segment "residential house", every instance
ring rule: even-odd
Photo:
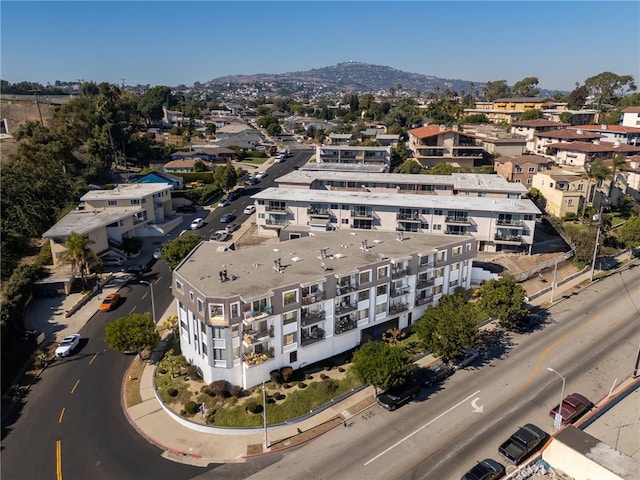
[[[97,254],[104,253],[112,247],[120,246],[124,238],[165,235],[183,221],[180,217],[177,221],[170,217],[173,213],[171,198],[171,185],[167,183],[138,183],[117,185],[113,190],[91,190],[81,197],[82,203],[78,209],[67,214],[42,236],[50,241],[54,266],[58,265],[65,249],[64,242],[73,233],[85,235],[93,242],[89,247]]]
[[[442,125],[429,125],[409,130],[409,143],[408,148],[412,151],[413,157],[423,168],[431,168],[441,163],[445,163],[458,167],[471,168],[481,166],[484,152],[481,141],[475,137],[460,131],[456,124],[450,129]]]
[[[154,170],[138,177],[131,183],[166,183],[170,184],[172,190],[184,190],[184,180],[182,177],[173,175],[163,172]]]
[[[606,142],[599,140],[595,140],[592,142],[581,142],[579,141],[554,143],[547,145],[547,155],[554,160],[557,165],[563,165],[582,166],[586,163],[589,163],[598,158],[605,160],[619,155],[625,157],[640,154],[640,146],[629,145],[618,142]]]
[[[578,129],[565,128],[553,130],[537,132],[533,140],[533,152],[539,155],[545,155],[550,145],[560,142],[568,143],[571,142],[593,142],[602,139],[603,137],[596,133],[585,131]]]
[[[494,164],[494,172],[510,182],[520,183],[531,189],[533,176],[538,172],[549,170],[553,168],[554,162],[545,157],[537,155],[521,155],[513,157],[503,156],[495,159]]]
[[[420,318],[428,306],[437,304],[442,295],[470,287],[473,259],[477,253],[474,237],[414,234],[399,235],[394,232],[338,231],[322,233],[280,243],[277,250],[271,245],[255,245],[234,250],[220,249],[215,242],[200,242],[172,273],[172,293],[175,298],[178,321],[178,335],[182,353],[189,363],[197,367],[205,382],[223,380],[246,389],[262,383],[271,371],[287,366],[297,369],[354,348],[370,339],[380,340],[383,333],[392,328],[404,329]]]
[[[462,126],[463,132],[473,136],[480,140],[483,148],[487,153],[494,157],[507,156],[516,156],[521,155],[525,152],[526,140],[524,136],[507,132],[502,128],[492,124],[474,125],[470,124]]]
[[[640,146],[640,127],[619,125],[582,125],[578,127],[571,126],[570,129],[578,129],[584,132],[589,132],[600,135],[603,141],[613,143],[617,142],[624,144],[636,146]]]
[[[640,106],[630,106],[622,109],[622,121],[621,125],[624,127],[629,127],[640,128]]]
[[[589,181],[586,175],[563,170],[557,170],[543,171],[539,172],[534,175],[532,181],[532,188],[536,188],[542,194],[546,201],[545,209],[546,213],[562,218],[569,214],[577,214],[581,211],[583,203],[586,200],[588,188],[592,191],[588,195],[592,195],[594,185],[590,188]]]
[[[499,98],[492,102],[478,102],[475,108],[464,109],[465,114],[469,115],[478,114],[486,115],[490,122],[497,124],[505,123],[510,124],[519,121],[524,112],[535,109],[540,110],[548,109],[556,105],[553,99],[548,98],[526,97],[514,98]]]
[[[214,171],[216,166],[214,162],[209,161],[196,157],[192,158],[175,160],[165,163],[163,167],[164,171],[168,173],[171,172],[175,173],[182,172],[188,173],[189,172],[194,172],[196,162],[201,162],[204,166],[207,171]]]
[[[251,197],[256,202],[256,223],[260,234],[278,236],[292,232],[295,236],[306,235],[317,231],[358,230],[392,231],[470,236],[477,239],[481,251],[530,251],[533,241],[536,217],[541,213],[531,200],[518,198],[491,198],[482,196],[405,194],[398,194],[345,191],[332,191],[330,197],[324,190],[285,189],[272,187],[265,189]]]
[[[557,122],[544,119],[531,120],[514,122],[511,126],[511,132],[525,137],[527,141],[525,148],[525,152],[536,153],[535,145],[538,134],[543,132],[547,132],[559,129],[565,128],[570,125],[565,123]]]
[[[582,109],[576,110],[568,109],[566,103],[561,104],[557,104],[552,108],[544,109],[542,110],[543,118],[551,121],[560,122],[563,115],[568,113],[571,114],[570,124],[575,126],[593,124],[597,119],[599,111],[595,109]]]
[[[347,134],[337,133],[331,132],[327,139],[327,144],[332,146],[341,145],[345,146],[350,144],[350,143],[354,138],[353,134]]]

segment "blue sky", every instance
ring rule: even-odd
[[[44,83],[81,80],[114,83],[164,85],[192,84],[231,74],[278,73],[307,70],[352,61],[388,66],[404,71],[440,77],[475,81],[506,80],[510,84],[529,76],[538,77],[540,88],[572,90],[576,84],[605,71],[633,76],[640,85],[640,1],[605,2],[437,1],[369,1],[339,2],[313,1],[233,1],[187,1],[35,2],[3,0],[0,4],[1,37],[0,78],[10,82],[29,81]]]

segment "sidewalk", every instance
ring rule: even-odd
[[[170,460],[197,466],[206,466],[212,463],[237,463],[256,455],[262,455],[304,443],[333,428],[343,428],[349,425],[350,420],[375,403],[373,387],[364,388],[340,402],[323,409],[318,413],[296,423],[267,428],[268,449],[264,450],[265,433],[262,428],[240,430],[209,427],[174,418],[163,407],[154,392],[154,370],[164,348],[161,343],[153,353],[141,376],[140,385],[141,403],[127,409],[123,398],[123,408],[131,425],[147,440],[164,450],[163,456]],[[77,303],[77,295],[47,299],[39,299],[31,305],[26,314],[28,328],[34,328],[59,338],[77,331],[95,314],[104,295],[116,291],[128,281],[127,274],[116,273],[112,275],[104,286],[101,295],[95,295],[79,310],[66,319],[63,313]],[[546,307],[559,302],[568,297],[590,278],[590,271],[586,271],[556,288],[551,303],[551,291],[545,292],[531,300],[531,304]],[[251,222],[244,222],[243,227],[233,235],[238,241],[249,231]],[[175,313],[173,304],[158,319],[159,324]],[[433,356],[427,355],[418,361],[418,365],[428,365],[436,361]],[[623,266],[628,261],[628,254],[624,253],[618,259]]]

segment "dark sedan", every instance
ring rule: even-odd
[[[496,480],[502,478],[506,473],[505,467],[501,464],[493,459],[488,458],[479,462],[460,478],[463,480]]]
[[[236,219],[236,217],[234,214],[230,213],[226,213],[220,218],[220,222],[223,223],[229,223]]]
[[[428,367],[419,369],[416,373],[416,377],[422,386],[429,387],[434,385],[443,381],[455,373],[455,368],[442,364],[436,364]]]

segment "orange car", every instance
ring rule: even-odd
[[[110,311],[116,307],[120,299],[119,293],[112,293],[107,295],[101,304],[99,308],[100,311]]]

